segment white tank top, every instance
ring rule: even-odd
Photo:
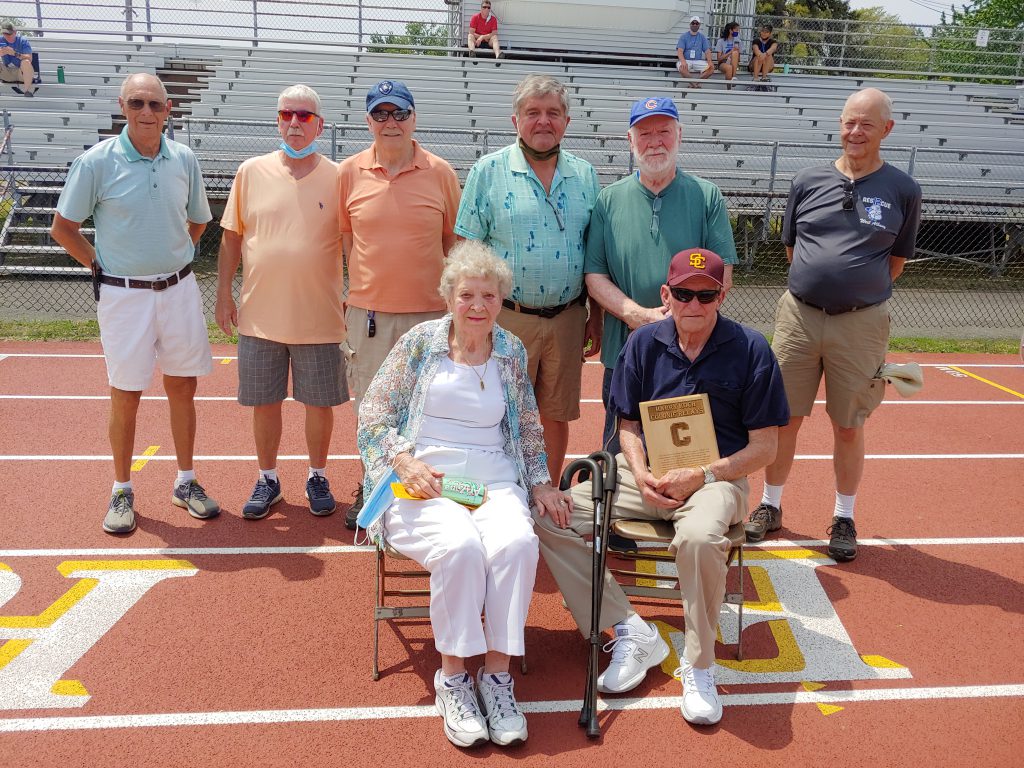
[[[506,409],[497,361],[491,356],[486,365],[474,366],[458,364],[446,356],[441,362],[428,389],[420,432],[416,439],[418,444],[440,445],[452,447],[491,450],[503,450],[504,442],[500,427]],[[481,389],[481,378],[484,385]]]

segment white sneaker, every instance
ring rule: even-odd
[[[670,649],[653,624],[646,622],[650,635],[643,635],[625,623],[614,625],[615,637],[603,647],[604,652],[612,651],[612,657],[607,668],[598,676],[598,690],[605,693],[622,693],[634,689],[643,681],[649,669],[660,664],[669,655]]]
[[[681,680],[683,691],[681,710],[684,719],[692,724],[711,725],[719,722],[723,713],[723,708],[715,686],[713,667],[706,669],[699,669],[684,661],[683,665],[676,669],[673,676]]]
[[[521,744],[526,741],[528,734],[526,720],[514,696],[513,689],[514,684],[510,674],[506,672],[501,674],[487,673],[481,668],[477,675],[476,681],[480,707],[485,718],[491,741],[500,746],[512,746]]]
[[[479,710],[472,677],[467,673],[446,678],[440,669],[435,674],[434,682],[436,695],[435,705],[443,719],[445,735],[453,745],[461,747],[473,747],[487,742],[488,738],[487,726]]]

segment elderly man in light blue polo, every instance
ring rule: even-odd
[[[499,325],[519,337],[527,348],[529,373],[534,386],[544,432],[550,476],[560,476],[567,448],[569,422],[579,418],[580,386],[583,354],[594,355],[600,351],[601,312],[588,310],[583,278],[585,244],[591,213],[601,186],[593,166],[560,148],[560,142],[570,121],[565,87],[548,75],[529,75],[514,90],[512,122],[518,133],[518,142],[479,159],[467,177],[456,221],[455,233],[465,238],[483,240],[510,264],[513,274],[513,289],[498,318]]]
[[[211,217],[198,161],[190,148],[164,138],[162,133],[171,105],[163,84],[152,74],[133,74],[122,83],[119,104],[128,124],[119,136],[96,145],[74,160],[58,203],[50,234],[75,260],[92,269],[99,324],[111,391],[109,434],[116,477],[103,527],[108,533],[127,534],[137,527],[130,474],[139,401],[159,362],[170,411],[170,423],[179,470],[170,501],[200,520],[215,517],[221,509],[196,480],[193,464],[196,418],[194,400],[198,376],[211,372],[212,360],[201,298],[192,267],[195,246]],[[95,247],[82,236],[80,224],[91,215],[95,223]]]

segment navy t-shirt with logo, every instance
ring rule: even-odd
[[[852,210],[843,210],[845,176],[833,165],[804,169],[794,176],[783,222],[782,241],[794,250],[789,273],[789,291],[799,298],[822,308],[832,310],[876,304],[891,298],[892,284],[889,268],[889,256],[913,257],[920,218],[921,188],[913,178],[885,162],[880,169],[855,181]]]

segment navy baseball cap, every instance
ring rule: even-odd
[[[381,104],[390,103],[401,109],[407,109],[414,108],[414,99],[407,87],[403,82],[395,80],[384,80],[379,82],[370,89],[366,98],[366,108],[368,113],[374,110]]]
[[[679,115],[676,106],[671,98],[665,97],[652,97],[636,101],[632,106],[630,116],[629,127],[648,117],[656,115],[666,115],[678,120]]]

